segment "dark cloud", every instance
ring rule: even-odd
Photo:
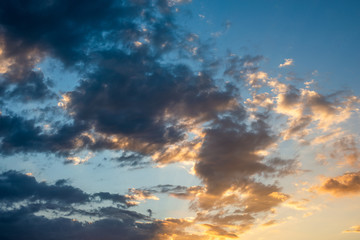
[[[102,57],[98,64],[99,68],[80,84],[76,90],[68,93],[70,100],[67,106],[67,110],[72,113],[77,122],[86,122],[94,127],[95,131],[109,135],[116,135],[129,138],[130,141],[136,141],[137,145],[148,144],[159,147],[182,140],[184,136],[184,126],[176,120],[183,118],[193,118],[199,121],[205,121],[214,117],[218,111],[228,107],[233,99],[232,93],[219,91],[215,86],[213,80],[208,76],[195,76],[191,69],[183,65],[168,65],[160,64],[156,60],[141,52],[129,55],[119,51],[103,52]]]
[[[0,226],[4,239],[21,239],[24,234],[33,239],[83,239],[146,239],[182,235],[188,239],[200,239],[205,236],[185,234],[184,229],[194,223],[180,219],[170,219],[154,221],[149,217],[127,209],[135,204],[135,200],[155,199],[154,194],[168,194],[175,197],[193,200],[191,208],[197,211],[197,220],[227,225],[236,224],[245,229],[253,225],[255,215],[270,210],[289,198],[277,185],[266,185],[258,182],[255,177],[281,176],[295,172],[296,161],[277,158],[268,159],[257,152],[267,149],[279,139],[272,131],[265,115],[255,115],[252,121],[240,102],[239,89],[229,82],[220,87],[215,73],[222,61],[212,57],[211,43],[200,43],[193,34],[185,32],[175,24],[172,6],[179,1],[106,0],[86,1],[57,0],[44,2],[15,0],[10,2],[0,2],[0,60],[7,63],[2,75],[0,90],[5,100],[16,99],[21,101],[44,100],[53,96],[50,81],[39,71],[34,71],[35,66],[46,58],[58,59],[66,69],[77,72],[81,77],[75,88],[63,94],[62,108],[65,121],[57,120],[51,122],[53,129],[47,132],[40,122],[31,117],[6,113],[0,115],[0,153],[4,155],[33,152],[54,153],[68,158],[83,150],[96,151],[108,150],[125,151],[115,159],[121,166],[144,167],[152,156],[155,163],[195,160],[195,172],[205,185],[191,187],[164,185],[141,189],[130,189],[128,195],[123,195],[104,192],[86,193],[62,180],[51,185],[14,171],[3,173],[0,177],[1,201],[11,203],[24,201],[29,204],[17,210],[2,210],[5,214]],[[241,81],[247,74],[256,72],[262,56],[241,56],[229,55],[222,75]],[[299,91],[294,88],[285,94],[282,104],[288,107],[299,101]],[[216,236],[236,238],[236,235],[220,227],[207,224],[208,232]],[[92,224],[69,220],[70,216],[96,219]],[[52,210],[60,214],[49,218],[33,214]],[[293,133],[305,127],[308,122],[304,121],[294,126]],[[321,107],[328,103],[320,98],[310,103]],[[177,157],[181,148],[193,152]],[[202,133],[195,137],[194,129]],[[109,206],[92,207],[100,203]],[[248,194],[245,198],[240,197],[241,193]],[[14,230],[23,226],[20,232]],[[181,62],[196,63],[187,65]]]
[[[111,160],[118,162],[120,167],[129,167],[133,169],[136,169],[150,166],[152,163],[152,161],[145,156],[137,153],[131,152],[125,151],[127,152],[123,152],[119,157],[111,158]]]
[[[246,74],[256,72],[259,68],[259,62],[263,60],[264,58],[265,57],[259,55],[255,56],[246,55],[244,56],[239,56],[230,52],[229,51],[228,55],[225,68],[224,73],[225,76],[229,76],[239,81],[239,80],[243,80],[246,75]]]
[[[271,167],[262,162],[263,158],[255,152],[265,149],[276,141],[276,136],[272,135],[269,126],[260,118],[249,127],[244,121],[245,115],[241,112],[234,116],[227,116],[218,119],[205,131],[206,135],[199,156],[199,160],[195,166],[195,170],[198,176],[202,178],[208,189],[208,192],[214,194],[220,194],[235,185],[239,184],[243,181],[256,174],[264,173],[274,171]]]
[[[2,136],[0,149],[2,154],[12,154],[15,152],[27,151],[30,149],[36,149],[43,150],[44,139],[45,140],[43,135],[41,135],[41,127],[35,126],[35,122],[32,120],[26,120],[21,117],[13,115],[9,116],[0,115],[0,136]]]
[[[249,186],[248,194],[251,195],[245,199],[242,205],[245,206],[244,211],[246,213],[253,213],[268,212],[273,208],[279,205],[283,202],[287,200],[290,196],[286,194],[280,193],[281,187],[274,185],[267,185],[260,183],[254,183]]]
[[[49,185],[44,182],[37,182],[34,177],[28,176],[15,171],[8,171],[0,175],[0,200],[5,201],[12,201],[10,202],[21,201],[27,199],[31,201],[41,200],[50,201],[57,201],[62,202],[66,204],[77,203],[84,203],[89,201],[89,196],[79,189],[70,186],[64,185]]]
[[[55,97],[55,94],[48,88],[52,86],[52,82],[48,79],[45,79],[44,74],[40,71],[29,71],[22,81],[17,83],[10,83],[6,81],[2,83],[2,87],[4,90],[4,95],[3,95],[5,99],[13,99],[20,100],[24,102],[31,101],[36,101],[48,99]],[[5,89],[9,89],[6,92]]]
[[[122,195],[103,192],[92,194],[86,193],[79,189],[66,184],[66,181],[60,180],[53,185],[48,184],[44,182],[37,182],[34,177],[14,171],[9,171],[0,174],[0,238],[3,239],[78,239],[152,239],[156,232],[161,230],[158,224],[152,223],[152,219],[140,213],[124,209],[132,205],[127,202],[130,198]],[[108,206],[103,205],[106,200],[112,201],[112,205]],[[94,207],[97,202],[101,202],[101,207]],[[143,221],[145,220],[149,223],[140,223],[139,220]],[[78,221],[77,218],[83,219]]]
[[[192,200],[194,199],[196,194],[199,193],[204,192],[205,190],[203,186],[193,186],[189,187],[177,185],[165,184],[163,185],[159,185],[152,187],[141,189],[139,190],[145,191],[152,194],[167,194],[173,197],[179,198],[182,199],[188,199]]]
[[[69,100],[66,104],[66,110],[74,124],[63,125],[59,123],[51,135],[46,135],[31,121],[15,117],[19,125],[28,124],[27,130],[20,133],[26,136],[25,141],[13,132],[2,141],[2,152],[6,154],[31,151],[60,153],[65,155],[77,150],[87,148],[94,151],[106,149],[120,149],[129,150],[141,155],[150,155],[157,151],[165,151],[167,146],[184,140],[187,126],[182,122],[189,119],[193,122],[201,123],[212,119],[220,112],[231,107],[235,101],[235,93],[230,86],[224,90],[219,89],[211,75],[204,72],[200,76],[192,69],[182,64],[166,64],[164,60],[166,51],[176,52],[179,46],[185,47],[180,36],[185,35],[174,23],[171,5],[168,1],[139,2],[133,1],[97,1],[90,4],[83,2],[55,1],[37,5],[35,1],[24,3],[17,1],[0,4],[0,18],[3,58],[12,59],[12,63],[3,75],[14,87],[6,96],[23,100],[40,100],[53,95],[41,73],[33,71],[34,66],[46,56],[58,59],[66,66],[81,71],[84,77],[75,90],[65,93]],[[87,135],[91,130],[96,135],[93,142]],[[120,139],[117,143],[113,138]],[[25,54],[31,56],[26,59]]]
[[[119,203],[124,207],[130,206],[127,201],[131,200],[130,198],[123,195],[113,194],[106,192],[100,192],[92,194],[85,193],[80,189],[67,185],[67,181],[62,179],[57,181],[53,186],[45,182],[38,182],[33,176],[20,173],[16,171],[8,171],[0,174],[0,201],[10,203],[25,201],[34,202],[40,201],[51,202],[56,202],[60,204],[84,204],[92,202],[109,200],[115,203]]]
[[[34,83],[28,83],[28,76],[32,74],[34,67],[46,57],[56,58],[62,62],[64,66],[72,69],[81,67],[87,68],[87,63],[94,50],[102,49],[120,45],[130,47],[134,42],[145,38],[150,41],[152,50],[157,51],[165,51],[171,47],[176,38],[173,31],[174,25],[172,21],[171,11],[166,6],[167,1],[118,1],[114,0],[94,1],[90,4],[85,1],[49,1],[45,3],[37,0],[27,1],[17,0],[9,2],[0,2],[0,59],[4,66],[2,70],[6,85],[18,85],[19,90],[11,93],[20,98],[25,98],[30,95],[32,100],[46,97],[39,92],[39,87],[45,88],[46,82],[37,82],[37,87],[33,88]],[[143,31],[142,26],[148,29]]]
[[[154,236],[157,229],[156,225],[149,223],[138,223],[133,219],[129,219],[125,221],[114,219],[104,219],[92,222],[81,222],[66,218],[56,218],[50,219],[43,216],[37,216],[23,212],[15,212],[11,214],[7,213],[1,213],[0,222],[0,233],[1,239],[7,240],[18,239],[40,240],[51,239],[57,240],[64,239],[81,239],[98,240],[96,239],[113,240],[117,239],[126,240],[138,240],[153,239]]]
[[[0,115],[0,138],[0,152],[4,155],[10,155],[22,152],[38,152],[67,154],[71,151],[79,150],[91,142],[91,139],[85,135],[81,135],[82,132],[87,129],[85,124],[77,124],[76,127],[72,124],[66,124],[59,127],[55,133],[44,133],[44,126],[40,125],[34,120],[29,120],[17,115],[12,114],[10,115]]]

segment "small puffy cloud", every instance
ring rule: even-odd
[[[280,64],[279,67],[280,68],[293,65],[294,63],[293,59],[292,59],[288,58],[290,59],[285,59],[284,63]]]
[[[347,173],[341,176],[330,178],[325,178],[321,185],[322,186],[317,187],[316,189],[321,192],[326,192],[331,194],[337,197],[341,197],[347,195],[360,194],[360,172],[353,172],[351,173]]]

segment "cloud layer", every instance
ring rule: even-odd
[[[282,80],[259,69],[263,56],[237,55],[230,52],[223,58],[214,57],[212,43],[204,42],[197,35],[182,28],[176,21],[179,4],[190,1],[160,0],[149,1],[137,0],[73,1],[67,0],[41,1],[37,0],[27,1],[16,0],[0,2],[0,153],[3,158],[24,154],[46,154],[58,157],[65,163],[80,164],[105,151],[111,151],[111,159],[122,167],[139,168],[172,164],[189,164],[193,166],[189,172],[198,178],[199,184],[195,186],[164,184],[131,189],[125,194],[103,192],[87,193],[61,179],[52,185],[16,171],[6,171],[0,174],[0,235],[2,239],[71,239],[137,239],[198,239],[235,238],[255,225],[271,226],[280,221],[266,219],[275,209],[293,197],[282,188],[278,179],[304,172],[297,156],[284,157],[276,151],[279,145],[291,140],[302,146],[336,146],[330,154],[318,156],[325,162],[327,158],[345,158],[338,161],[354,168],[359,167],[357,140],[340,126],[352,117],[360,101],[346,91],[329,94],[320,93],[312,89],[313,80],[299,84]],[[146,215],[130,209],[149,199],[157,200],[164,195],[188,201],[194,217],[190,219],[175,218],[153,219],[151,208]],[[360,191],[359,172],[351,172],[338,177],[328,178],[316,189],[320,192],[328,192],[336,196],[356,194]],[[58,79],[50,79],[39,66],[50,60],[55,61],[62,71],[76,75],[71,90],[58,90]],[[280,68],[293,65],[294,59],[285,59]],[[288,203],[296,206],[296,199]],[[81,159],[78,154],[88,154]]]

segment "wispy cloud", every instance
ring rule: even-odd
[[[287,59],[285,59],[284,63],[281,64],[280,63],[279,68],[281,68],[289,66],[294,65],[294,60],[289,58]]]
[[[343,233],[360,233],[360,225],[356,226],[353,226],[349,229],[348,230],[344,230]]]

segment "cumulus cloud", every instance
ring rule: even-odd
[[[350,173],[347,173],[341,176],[330,178],[325,178],[322,183],[317,189],[321,192],[326,192],[330,193],[335,196],[340,197],[348,195],[359,194],[360,192],[360,172],[354,172]]]

